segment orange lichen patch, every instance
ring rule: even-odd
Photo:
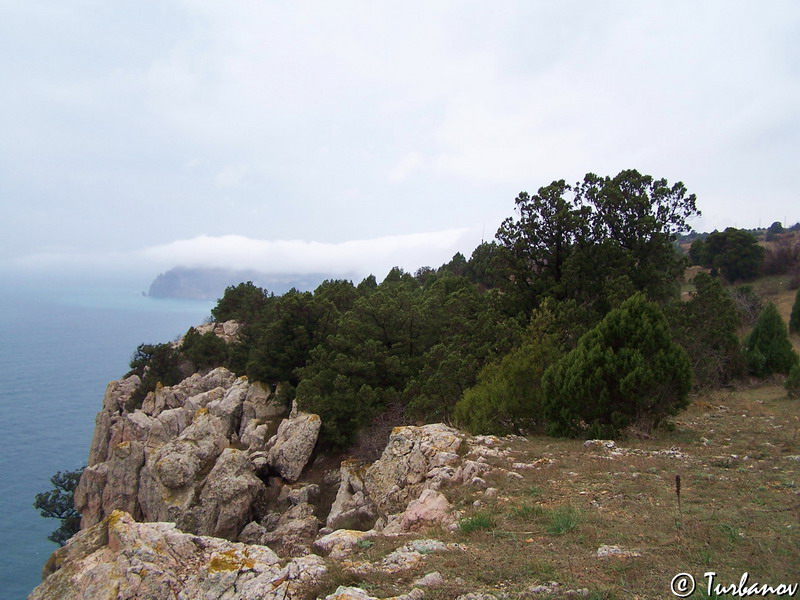
[[[200,407],[202,408],[198,408],[195,414],[195,418],[208,414],[209,410],[205,407]]]
[[[107,516],[107,523],[108,527],[115,527],[124,516],[126,513],[120,510],[114,510]]]
[[[218,572],[225,572],[245,570],[249,570],[255,568],[255,562],[245,553],[241,553],[234,549],[232,549],[213,555],[209,564],[208,569],[209,573]]]

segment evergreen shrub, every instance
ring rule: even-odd
[[[777,373],[787,375],[792,367],[797,364],[800,359],[794,350],[788,336],[787,327],[774,304],[770,302],[760,314],[753,329],[745,341],[745,355],[749,371],[752,375],[761,378]]]
[[[658,306],[648,301],[639,293],[626,300],[620,307],[608,313],[600,323],[581,337],[576,348],[546,370],[543,377],[545,415],[548,434],[562,436],[617,437],[631,426],[648,432],[667,416],[673,415],[688,405],[688,393],[691,387],[692,371],[685,351],[672,340],[667,321]]]

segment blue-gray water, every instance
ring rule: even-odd
[[[137,344],[170,341],[207,317],[213,303],[150,299],[131,289],[102,289],[94,288],[37,290],[6,285],[0,291],[0,600],[14,600],[26,597],[41,580],[41,569],[55,546],[46,536],[59,525],[58,521],[41,517],[31,504],[36,493],[50,489],[50,476],[60,470],[73,470],[85,464],[94,424],[94,416],[101,407],[106,384],[124,374]]]

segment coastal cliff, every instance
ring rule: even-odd
[[[131,409],[130,397],[142,382],[136,374],[109,384],[97,417],[86,468],[75,493],[75,505],[82,515],[81,531],[51,557],[43,572],[44,581],[29,598],[164,598],[176,593],[179,598],[313,598],[330,569],[341,570],[341,561],[366,540],[406,535],[423,530],[454,531],[458,514],[441,490],[463,484],[486,487],[480,475],[491,469],[485,458],[497,453],[497,438],[472,438],[442,424],[394,428],[380,458],[370,465],[344,456],[339,464],[316,450],[321,418],[283,403],[274,389],[221,368],[193,374],[174,386],[159,386],[145,397],[141,408]],[[425,553],[411,545],[374,564],[349,565],[354,569],[401,571],[419,563]],[[204,326],[229,342],[235,335],[235,323]],[[344,589],[329,598],[363,597]],[[431,540],[432,549],[448,550],[447,544]]]

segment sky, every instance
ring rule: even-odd
[[[800,161],[800,4],[794,1],[575,1],[431,2],[196,0],[0,0],[0,273],[121,275],[145,281],[174,266],[210,266],[284,272],[335,271],[382,275],[395,264],[408,270],[445,263],[458,250],[468,256],[481,239],[491,240],[501,220],[513,214],[515,196],[561,179],[574,183],[590,172],[610,176],[628,168],[686,185],[704,215],[690,224],[698,231],[800,222],[800,198],[796,178]]]

